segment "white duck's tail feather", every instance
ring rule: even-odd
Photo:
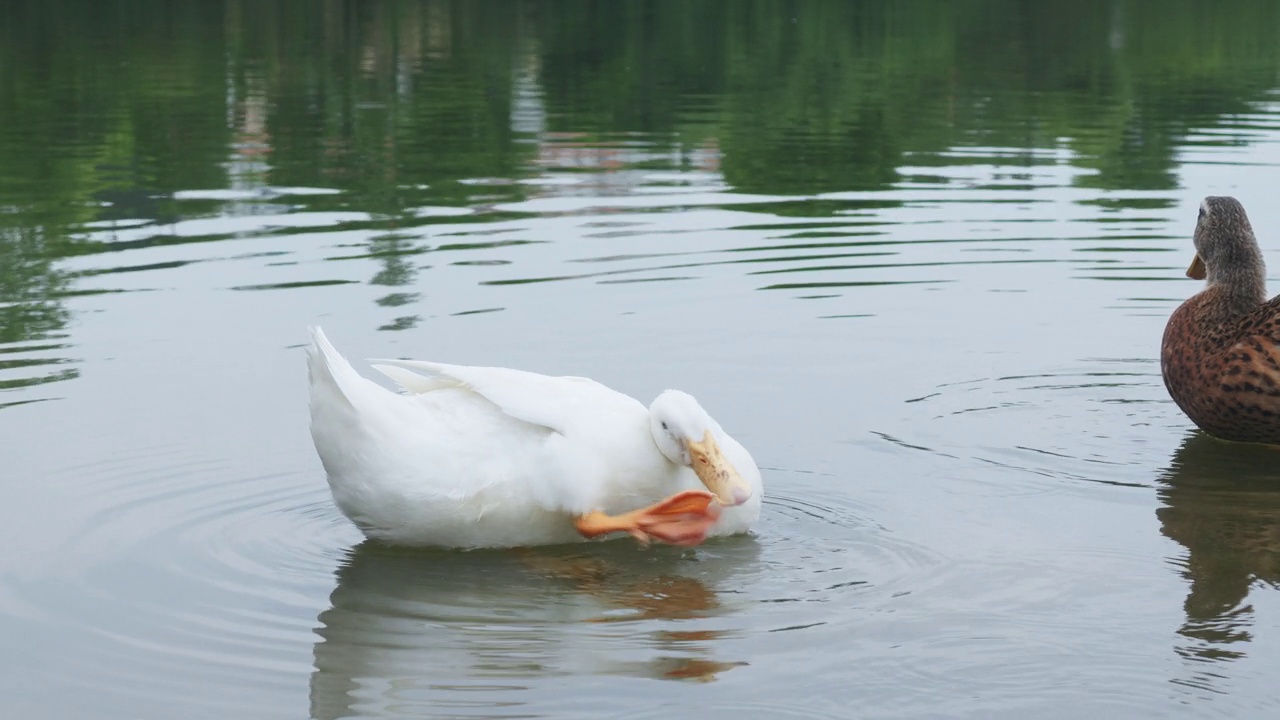
[[[311,327],[312,342],[308,349],[308,368],[310,383],[311,434],[318,454],[326,471],[335,502],[345,515],[363,529],[374,525],[367,512],[376,495],[370,478],[379,477],[380,469],[368,467],[368,459],[382,456],[378,438],[385,430],[382,410],[389,404],[400,400],[400,396],[359,375],[330,342],[319,327]]]
[[[312,345],[307,347],[309,379],[311,390],[311,401],[314,412],[317,403],[339,401],[350,409],[354,409],[353,397],[358,391],[358,386],[369,381],[362,378],[329,341],[320,326],[311,326]]]

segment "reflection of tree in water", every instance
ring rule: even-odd
[[[172,190],[219,186],[225,176],[220,164],[225,156],[226,135],[220,113],[223,108],[221,37],[208,29],[219,25],[214,4],[176,4],[155,0],[139,0],[126,6],[107,2],[83,2],[57,6],[41,3],[6,5],[0,25],[0,135],[0,390],[76,377],[76,368],[50,369],[70,361],[57,355],[70,346],[63,331],[70,317],[64,299],[85,289],[73,287],[74,276],[58,267],[64,258],[123,249],[95,241],[85,223],[108,220],[144,221],[177,216],[159,200]]]
[[[44,252],[39,230],[34,228],[0,227],[0,343],[12,343],[41,338],[61,328],[66,323],[66,311],[49,300],[65,290],[66,277],[55,270]]]
[[[1245,644],[1252,639],[1253,607],[1247,602],[1250,590],[1258,584],[1280,588],[1280,448],[1223,442],[1197,431],[1189,433],[1163,475],[1159,496],[1165,506],[1156,511],[1164,534],[1187,548],[1182,574],[1191,583],[1185,603],[1186,622],[1178,632],[1190,642],[1177,651],[1186,658],[1207,661],[1233,660],[1245,656]]]
[[[504,3],[425,3],[289,2],[277,4],[232,2],[227,24],[232,46],[231,84],[246,87],[261,76],[271,99],[265,125],[271,138],[268,183],[278,186],[318,186],[342,190],[342,194],[315,200],[317,208],[350,209],[371,214],[367,256],[380,264],[369,283],[390,288],[412,288],[419,270],[412,257],[422,251],[420,228],[441,220],[418,211],[427,206],[474,206],[477,191],[458,181],[489,177],[513,178],[535,153],[534,146],[517,144],[511,124],[518,11]],[[417,291],[396,291],[378,298],[379,307],[404,309],[379,329],[398,330],[415,327],[421,316],[404,310],[422,297]],[[510,184],[501,189],[483,188],[495,201],[520,199],[524,187]]]
[[[1070,147],[1074,163],[1091,171],[1079,180],[1090,187],[1161,189],[1176,188],[1177,149],[1188,133],[1269,98],[1278,52],[1272,37],[1279,9],[1268,0],[1250,0],[1232,5],[1232,13],[1211,12],[1206,2],[1140,3],[1094,0],[1071,3],[1030,3],[1008,0],[943,4],[913,0],[890,3],[691,2],[647,5],[570,0],[537,8],[532,25],[542,48],[541,70],[551,131],[642,132],[690,147],[715,136],[722,151],[725,178],[745,191],[793,193],[881,188],[900,180],[903,166],[944,166],[958,162],[947,154],[957,147],[1015,149]],[[690,107],[704,110],[705,122],[689,122]]]
[[[947,182],[947,172],[920,168],[983,162],[954,151],[999,148],[1003,165],[1046,163],[1033,150],[1066,147],[1084,185],[1107,188],[1166,189],[1176,186],[1177,152],[1188,136],[1268,100],[1280,54],[1273,37],[1280,10],[1271,0],[1240,0],[1222,13],[1207,1],[1034,3],[984,0],[962,6],[913,0],[891,3],[690,2],[637,4],[583,0],[513,4],[500,0],[367,3],[359,0],[282,0],[278,2],[174,3],[162,0],[9,4],[0,27],[0,88],[11,101],[0,104],[0,158],[1,206],[44,205],[50,217],[30,225],[56,235],[75,221],[191,216],[193,206],[164,200],[175,190],[227,187],[229,157],[234,183],[333,188],[342,192],[305,201],[310,208],[370,212],[375,231],[402,232],[440,220],[406,212],[429,205],[474,207],[522,198],[527,185],[473,185],[458,181],[538,173],[538,157],[609,152],[608,162],[588,172],[619,177],[618,170],[688,169],[706,155],[736,190],[785,193],[879,189],[905,180]],[[384,261],[373,282],[402,289],[416,282],[404,258],[413,240],[371,239],[369,252]],[[6,304],[4,327],[39,326],[41,310]],[[6,247],[6,274],[38,272],[27,250]],[[408,290],[379,298],[384,308],[406,307],[418,299]],[[94,204],[131,195],[149,198],[154,207]],[[418,316],[399,310],[387,328],[411,326]],[[828,213],[839,205],[805,207],[805,212]],[[11,197],[12,186],[31,196]]]
[[[55,268],[39,228],[17,227],[0,227],[0,374],[0,391],[73,378],[79,373],[74,368],[50,372],[46,366],[67,362],[61,359],[48,357],[48,352],[66,347],[61,342],[47,342],[56,339],[68,320],[68,313],[60,301],[67,288],[67,275]],[[0,408],[11,403],[0,400]],[[8,347],[16,343],[24,343],[16,347]]]
[[[412,261],[413,257],[421,252],[410,237],[394,232],[373,237],[370,241],[370,255],[382,262],[382,267],[371,280],[371,284],[390,287],[398,287],[412,285],[418,270]],[[377,304],[382,307],[393,308],[399,307],[412,303],[421,296],[417,293],[393,292],[378,299]],[[418,315],[396,317],[392,323],[381,326],[379,330],[403,330],[415,327],[420,319]]]

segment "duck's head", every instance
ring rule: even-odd
[[[1207,279],[1210,285],[1220,284],[1265,294],[1265,265],[1246,213],[1240,202],[1233,197],[1221,196],[1209,196],[1202,201],[1194,236],[1196,255],[1186,273],[1188,277],[1200,280]]]
[[[720,445],[727,440],[721,428],[692,396],[680,391],[666,390],[650,406],[650,431],[660,451],[672,462],[691,467],[708,490],[725,506],[740,505],[752,497],[752,489],[725,455]]]

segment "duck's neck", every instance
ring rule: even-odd
[[[1222,310],[1228,317],[1237,317],[1253,311],[1266,301],[1265,272],[1265,263],[1258,248],[1246,248],[1246,257],[1233,258],[1229,261],[1208,269],[1207,285],[1221,301]]]

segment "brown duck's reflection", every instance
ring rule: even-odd
[[[1186,657],[1202,660],[1231,660],[1245,655],[1241,644],[1250,640],[1253,610],[1247,601],[1250,590],[1258,584],[1280,587],[1280,448],[1220,441],[1196,430],[1187,436],[1163,475],[1158,493],[1164,504],[1157,512],[1163,534],[1183,545],[1188,551],[1182,573],[1191,584],[1185,604],[1186,621],[1178,633],[1194,643],[1178,652]]]
[[[721,619],[734,614],[713,589],[723,583],[731,586],[739,568],[754,561],[758,547],[750,538],[736,538],[692,551],[664,547],[641,551],[626,542],[512,551],[455,552],[395,549],[368,542],[358,545],[339,569],[330,607],[319,614],[311,686],[311,713],[318,718],[394,714],[413,707],[427,714],[459,703],[511,708],[532,700],[542,677],[611,674],[706,682],[743,663],[718,659],[726,636]]]

